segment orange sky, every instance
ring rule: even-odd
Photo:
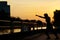
[[[53,15],[53,10],[54,12],[57,8],[59,10],[60,9],[60,5],[58,4],[60,4],[60,0],[4,0],[9,2],[8,3],[10,6],[11,4],[11,16],[19,17],[23,19],[32,19],[39,20],[43,21],[41,20],[45,21],[44,20],[35,16],[37,14],[43,16],[44,13],[48,13],[48,14],[52,19]]]

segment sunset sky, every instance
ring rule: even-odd
[[[53,15],[53,10],[54,12],[57,8],[59,11],[60,7],[60,0],[4,0],[2,1],[7,1],[10,6],[11,4],[11,16],[23,18],[21,19],[32,19],[39,20],[43,21],[41,20],[45,21],[44,20],[40,18],[35,16],[37,14],[43,16],[44,13],[48,13],[48,14],[52,19]]]

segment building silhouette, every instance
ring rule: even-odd
[[[55,10],[54,13],[54,26],[56,27],[60,27],[60,10]]]
[[[10,5],[7,5],[7,1],[0,1],[0,20],[6,20],[10,18]]]
[[[10,25],[10,5],[7,5],[7,1],[0,1],[0,31],[6,29],[5,27],[11,26]]]

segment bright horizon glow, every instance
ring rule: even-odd
[[[20,17],[22,19],[28,19],[32,20],[30,19],[40,20],[44,22],[45,22],[44,19],[39,18],[35,16],[37,14],[43,16],[45,14],[43,13],[48,13],[48,14],[51,18],[51,20],[53,16],[53,12],[57,9],[59,10],[60,9],[60,5],[58,4],[60,4],[60,0],[4,0],[9,2],[7,3],[11,5],[11,16],[18,17]]]

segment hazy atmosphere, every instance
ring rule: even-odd
[[[12,40],[10,39],[15,40],[60,40],[60,7],[59,3],[60,5],[60,0],[0,0],[0,40]]]
[[[39,19],[39,20],[43,20],[43,19],[39,19],[38,17],[35,16],[37,14],[43,16],[44,13],[48,13],[48,15],[52,18],[53,17],[53,13],[57,9],[59,10],[60,9],[60,6],[59,3],[60,3],[60,0],[5,0],[5,1],[8,1],[8,4],[11,5],[11,16],[14,16],[14,17],[19,17],[23,19],[35,19],[35,20],[38,20]],[[4,1],[4,0],[3,0]]]

